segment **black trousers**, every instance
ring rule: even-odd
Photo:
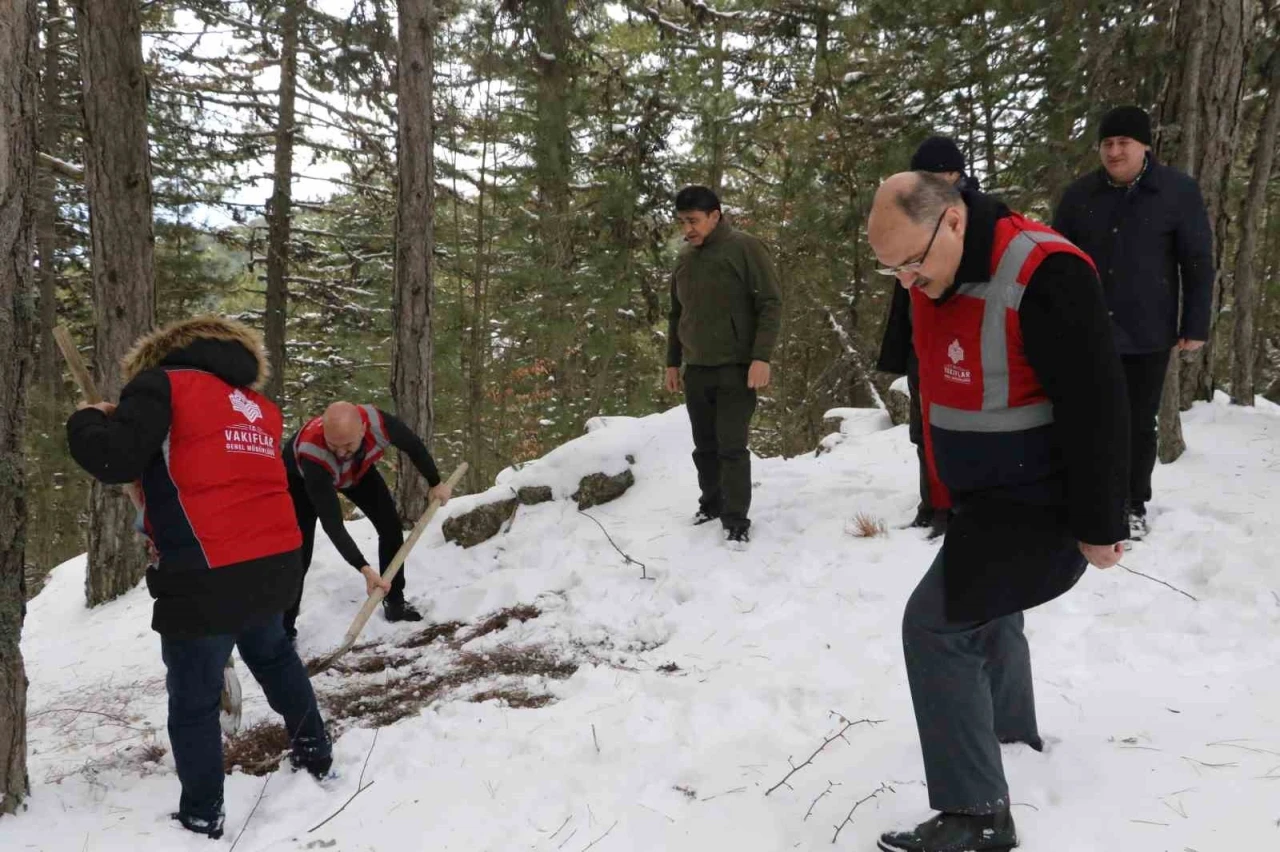
[[[379,571],[385,573],[404,540],[403,530],[393,496],[377,469],[373,468],[353,486],[341,491],[373,524],[378,535],[379,547]],[[301,479],[290,476],[289,485],[295,509],[297,522],[302,534],[302,556],[303,572],[297,599],[284,615],[284,628],[293,635],[300,606],[305,577],[312,560],[317,516]],[[393,580],[386,600],[404,600],[405,572],[403,566]]]
[[[987,814],[1008,808],[1009,794],[1000,752],[1000,742],[1039,743],[1029,647],[1025,635],[1022,611],[987,621],[958,621],[947,615],[943,560],[940,553],[909,599],[903,617],[902,633],[907,674],[922,749],[931,808],[945,812]]]
[[[695,449],[693,455],[701,492],[700,507],[711,514],[718,514],[726,528],[749,526],[748,514],[751,500],[751,479],[750,456],[747,448],[749,427],[757,402],[756,391],[747,387],[748,366],[744,365],[727,365],[716,367],[687,366],[684,375],[686,405],[691,423]]]
[[[1130,411],[1130,470],[1129,501],[1131,507],[1142,506],[1152,498],[1151,480],[1157,456],[1157,422],[1163,387],[1171,355],[1166,350],[1161,352],[1121,356],[1126,381]]]

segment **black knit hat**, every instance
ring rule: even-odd
[[[927,139],[917,148],[910,161],[910,170],[935,173],[952,172],[964,173],[966,169],[965,159],[958,147],[950,138],[935,136]]]
[[[1127,137],[1148,146],[1152,144],[1152,137],[1150,119],[1145,111],[1135,106],[1121,106],[1111,110],[1102,117],[1099,127],[1099,142],[1106,138],[1117,137]]]

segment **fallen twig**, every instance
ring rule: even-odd
[[[600,748],[597,735],[596,730],[594,723],[591,726],[593,736],[593,740],[597,754],[600,755]]]
[[[357,784],[357,790],[344,803],[340,808],[316,826],[308,830],[308,833],[313,833],[343,812],[348,805],[360,794],[372,786],[376,782],[371,780],[368,785],[363,785],[363,778],[370,758],[374,749],[378,735],[378,729],[375,729],[373,739],[362,768]]]
[[[619,821],[615,820],[615,823],[610,826],[604,833],[594,840],[590,842],[587,846],[583,848],[582,852],[586,852],[607,836],[615,828]]]
[[[1128,572],[1160,584],[1194,601],[1198,602],[1198,598],[1183,590],[1165,581],[1130,568],[1122,564],[1118,563],[1121,568]]]
[[[837,739],[844,739],[844,734],[853,726],[864,723],[872,725],[879,724],[885,720],[862,719],[857,721],[851,721],[840,715],[833,712],[831,715],[835,715],[846,724],[835,734],[828,738],[811,754],[807,760],[798,766],[792,764],[792,769],[783,779],[766,791],[765,795],[767,796],[780,787],[784,785],[793,790],[787,782],[796,773],[813,762],[817,755],[831,743]]]
[[[234,851],[258,808],[265,794],[265,790],[273,773],[268,773],[265,779],[256,802],[249,814],[232,844],[230,852]]]
[[[610,543],[623,557],[627,565],[633,564],[638,565],[641,569],[642,573],[641,580],[653,580],[657,579],[648,577],[645,564],[635,559],[622,550],[616,543],[602,523],[592,515],[579,508],[578,512],[592,520],[602,531]]]
[[[807,821],[819,801],[830,793],[835,786],[840,786],[836,783],[829,780],[827,788],[814,799],[804,817],[803,821]]]
[[[700,801],[705,802],[727,795],[743,792],[748,788],[745,787],[738,787],[726,791],[702,798]]]
[[[854,813],[860,805],[870,800],[876,798],[881,792],[896,792],[893,788],[882,782],[878,788],[866,797],[855,802],[843,821],[835,827],[835,832],[832,839],[832,844],[836,843],[839,834],[845,825],[850,824]]]

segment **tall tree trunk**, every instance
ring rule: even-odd
[[[707,137],[710,150],[710,167],[707,179],[709,187],[718,195],[722,192],[725,166],[726,130],[727,126],[725,85],[724,80],[724,21],[718,17],[714,20],[714,52],[712,60],[711,103],[710,113],[707,117],[708,129]]]
[[[1177,53],[1185,57],[1180,84],[1171,87],[1161,110],[1161,130],[1156,147],[1160,158],[1175,164],[1192,177],[1196,177],[1196,144],[1199,116],[1200,83],[1206,39],[1204,24],[1206,8],[1195,0],[1186,0],[1180,3],[1175,25],[1174,44],[1182,49]],[[1171,355],[1163,389],[1158,421],[1158,459],[1167,464],[1176,461],[1186,450],[1180,419],[1180,358],[1176,349]]]
[[[57,388],[60,374],[52,333],[56,320],[56,277],[54,269],[57,247],[56,218],[57,212],[55,175],[50,168],[37,170],[37,196],[35,229],[39,276],[40,311],[38,360],[36,374],[47,400],[52,400]],[[62,39],[64,30],[58,0],[46,0],[41,98],[42,108],[39,133],[39,150],[52,155],[57,150],[60,119],[58,112],[60,74],[57,45]]]
[[[33,232],[34,205],[32,196],[36,135],[36,12],[34,0],[0,0],[0,119],[0,815],[15,813],[30,791],[26,762],[26,677],[19,643],[25,610],[25,538],[27,517],[23,471],[23,439],[34,327]]]
[[[1234,359],[1231,388],[1232,403],[1251,407],[1254,403],[1255,319],[1258,298],[1254,257],[1257,251],[1258,234],[1263,225],[1267,189],[1271,176],[1280,118],[1280,52],[1273,52],[1267,67],[1267,99],[1264,114],[1257,132],[1252,175],[1240,215],[1241,230],[1234,275]]]
[[[392,395],[400,418],[429,444],[432,438],[433,420],[432,336],[434,219],[433,90],[435,10],[433,0],[398,0],[399,53],[397,66],[398,168],[395,273],[393,316]],[[416,520],[426,508],[426,484],[404,455],[400,454],[396,490],[402,517]]]
[[[1182,6],[1192,3],[1203,17],[1203,24],[1196,40],[1201,41],[1197,132],[1193,152],[1195,166],[1193,173],[1200,185],[1214,236],[1215,277],[1213,287],[1210,331],[1206,345],[1198,352],[1186,356],[1181,366],[1180,403],[1184,409],[1195,399],[1211,399],[1213,391],[1218,350],[1218,322],[1224,279],[1222,272],[1227,264],[1225,251],[1230,224],[1228,201],[1230,171],[1237,151],[1245,73],[1254,25],[1255,3],[1248,0],[1183,0]]]
[[[77,0],[75,7],[83,83],[84,159],[90,222],[95,324],[94,366],[99,389],[107,400],[116,398],[124,382],[119,362],[139,335],[153,328],[155,314],[154,241],[150,164],[147,133],[147,83],[142,60],[139,0]],[[91,493],[88,532],[87,600],[90,606],[111,600],[134,587],[142,576],[146,560],[133,530],[134,509],[121,489],[94,483]]]
[[[272,368],[272,375],[266,387],[266,394],[278,403],[283,403],[286,354],[285,346],[288,291],[287,279],[291,231],[292,170],[296,128],[295,119],[295,105],[297,78],[298,32],[299,7],[305,0],[286,0],[281,18],[282,42],[274,162],[273,193],[268,203],[267,216],[268,224],[267,273],[264,333],[266,349]]]

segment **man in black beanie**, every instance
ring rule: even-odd
[[[907,376],[910,399],[909,412],[909,436],[917,451],[920,498],[916,514],[910,525],[914,528],[929,528],[929,540],[938,539],[946,532],[950,507],[932,494],[924,448],[922,412],[920,408],[918,366],[912,343],[912,329],[909,294],[906,289],[894,286],[876,369],[882,372]],[[922,142],[910,159],[910,170],[937,174],[959,189],[978,191],[978,182],[967,174],[964,156],[954,141],[944,136],[933,136]],[[933,489],[941,494],[940,484],[935,484]]]
[[[1052,227],[1089,254],[1097,266],[1108,304],[1115,340],[1125,369],[1130,409],[1131,464],[1128,508],[1131,538],[1139,541],[1149,530],[1145,507],[1152,497],[1151,481],[1157,450],[1156,422],[1171,351],[1196,351],[1208,340],[1214,272],[1211,231],[1200,190],[1192,178],[1156,160],[1151,150],[1152,134],[1148,113],[1135,106],[1120,106],[1104,114],[1099,125],[1100,169],[1078,179],[1067,188],[1058,206]]]

